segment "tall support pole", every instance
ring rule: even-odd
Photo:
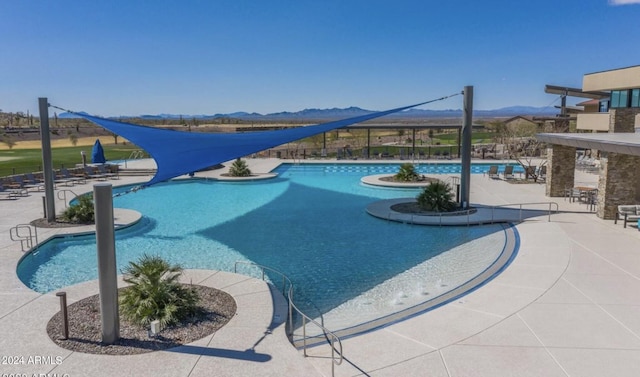
[[[48,98],[39,98],[40,131],[41,135],[42,153],[43,171],[45,190],[45,201],[46,217],[48,222],[55,222],[56,214],[55,209],[54,186],[53,168],[52,161],[51,147],[48,108]]]
[[[106,344],[114,344],[119,338],[119,323],[117,279],[114,224],[112,190],[112,185],[108,183],[100,183],[93,186],[97,248],[99,289],[102,332],[102,342]]]
[[[473,86],[465,86],[464,89],[463,116],[463,122],[461,148],[461,194],[460,199],[461,207],[465,209],[469,209],[470,193],[471,163],[471,150],[472,128],[473,98]]]
[[[412,159],[415,159],[416,151],[416,140],[415,142],[416,136],[416,130],[414,127],[412,130]]]
[[[367,145],[366,158],[369,159],[370,159],[370,150],[371,152],[370,137],[371,129],[369,128],[367,128]]]

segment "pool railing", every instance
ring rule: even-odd
[[[525,206],[539,206],[543,205],[548,206],[547,212],[548,218],[548,222],[551,222],[551,214],[559,212],[559,205],[555,202],[531,202],[527,203],[518,203],[479,207],[456,211],[454,216],[451,212],[440,212],[436,214],[421,215],[389,212],[386,220],[404,223],[441,226],[446,225],[454,225],[458,226],[463,225],[471,225],[492,224],[498,222],[510,222],[514,221],[523,222],[523,211]],[[495,213],[501,209],[518,209],[518,216],[513,218],[501,217],[497,217]],[[481,218],[472,220],[471,216],[482,209],[489,209],[491,214],[490,218]],[[442,221],[453,216],[460,217],[464,216],[467,222],[458,222],[454,223]],[[430,217],[437,217],[437,222],[426,222],[420,220]]]
[[[265,281],[265,271],[267,270],[282,276],[282,294],[287,298],[288,304],[288,324],[290,341],[293,343],[293,311],[302,318],[302,331],[303,355],[307,358],[307,343],[306,326],[308,322],[318,327],[328,339],[331,349],[331,356],[332,362],[331,375],[334,377],[335,365],[341,365],[343,358],[343,351],[341,341],[337,335],[301,311],[295,304],[293,300],[294,291],[292,282],[285,274],[272,268],[251,262],[245,261],[236,261],[234,265],[234,273],[238,273],[238,265],[243,264],[259,268],[261,271],[261,279]]]

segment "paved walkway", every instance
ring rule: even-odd
[[[520,238],[520,252],[510,266],[498,277],[470,294],[432,311],[363,335],[343,340],[344,354],[349,361],[336,367],[336,375],[417,376],[640,376],[640,234],[634,226],[624,229],[610,221],[599,219],[583,205],[556,198],[562,212],[549,220],[547,215],[528,218],[517,226]],[[187,278],[228,291],[238,301],[238,314],[229,324],[213,335],[184,347],[143,355],[116,357],[72,353],[55,346],[45,334],[46,323],[59,307],[54,294],[42,295],[29,290],[16,278],[15,267],[21,255],[20,245],[9,240],[8,228],[42,216],[41,194],[34,193],[29,197],[0,203],[0,356],[23,356],[26,364],[30,356],[62,357],[61,364],[0,365],[1,373],[66,373],[70,376],[128,374],[140,376],[256,375],[279,376],[330,375],[329,347],[321,346],[308,350],[311,357],[305,358],[289,344],[283,330],[283,298],[259,281],[224,272],[189,270]],[[544,184],[516,185],[474,174],[471,184],[471,202],[487,205],[550,201],[544,195]],[[67,288],[72,301],[97,292],[94,281]],[[252,171],[267,172],[278,163],[273,160],[249,160]],[[593,184],[597,176],[577,172],[576,184]],[[136,179],[146,181],[151,177],[138,177],[112,181],[115,185]],[[48,229],[38,232],[41,240],[56,232]]]

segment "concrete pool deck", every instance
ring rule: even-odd
[[[561,213],[552,215],[550,223],[546,213],[528,218],[516,226],[520,239],[520,250],[511,265],[496,278],[473,292],[434,310],[362,335],[342,340],[346,361],[335,369],[337,376],[371,375],[376,376],[640,376],[640,232],[634,227],[623,228],[612,221],[599,219],[582,204],[544,196],[544,184],[513,184],[474,174],[471,181],[471,202],[489,206],[528,202],[558,202]],[[57,347],[46,335],[46,322],[60,307],[54,293],[43,295],[26,288],[16,276],[15,267],[22,254],[20,244],[9,239],[9,228],[42,217],[42,192],[24,198],[0,201],[0,357],[25,357],[24,365],[0,364],[0,373],[66,373],[70,376],[110,376],[124,371],[135,376],[263,375],[330,376],[329,347],[320,346],[308,350],[308,359],[291,346],[284,333],[283,298],[260,281],[224,272],[190,270],[188,278],[223,289],[233,295],[239,305],[236,317],[214,335],[177,349],[132,356],[105,356],[74,353]],[[70,302],[93,294],[98,290],[94,281],[68,288]],[[270,171],[279,160],[248,160],[250,168],[257,173]],[[28,364],[28,358],[35,356],[62,357],[60,365],[48,363]],[[576,171],[576,183],[593,184],[598,179],[595,175]],[[149,177],[124,177],[110,182],[114,185],[148,181]],[[62,230],[38,228],[40,242]],[[71,188],[79,194],[92,189],[91,183]],[[215,176],[223,171],[210,171],[195,176]],[[63,202],[58,200],[55,208],[63,208]]]

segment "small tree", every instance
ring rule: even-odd
[[[76,134],[72,133],[69,133],[68,137],[70,141],[73,146],[76,146],[78,142],[78,138]]]
[[[516,124],[514,125],[505,125],[499,128],[498,136],[503,144],[509,159],[515,160],[523,169],[527,173],[526,178],[530,178],[537,182],[538,174],[536,167],[535,162],[539,157],[541,151],[545,145],[543,142],[538,141],[534,136],[540,131],[537,125],[533,124]],[[541,166],[545,165],[547,161],[542,161]]]
[[[4,134],[3,134],[2,138],[2,142],[3,142],[8,146],[10,150],[14,147],[16,143],[10,135]]]
[[[437,181],[431,183],[423,189],[423,190],[416,198],[418,203],[421,208],[428,211],[443,212],[447,212],[452,210],[456,207],[456,203],[453,199],[453,194],[450,185],[441,181]]]
[[[172,265],[158,256],[150,256],[145,254],[136,262],[130,262],[123,272],[125,276],[124,281],[132,285],[124,289],[119,299],[120,309],[123,316],[132,323],[142,326],[148,326],[153,320],[158,320],[162,328],[174,324],[196,313],[197,309],[198,295],[193,288],[185,287],[178,281],[183,269],[177,265]]]
[[[236,159],[232,165],[229,170],[229,175],[235,177],[246,177],[251,175],[252,174],[245,161],[240,158]]]

